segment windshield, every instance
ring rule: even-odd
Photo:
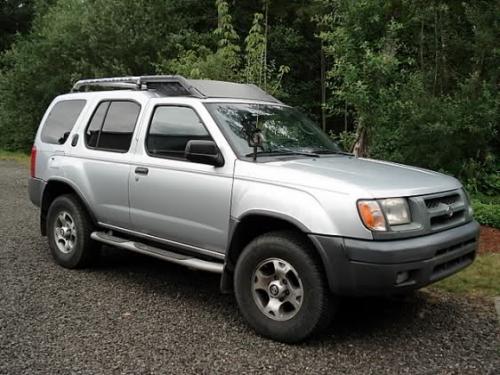
[[[340,152],[340,148],[310,120],[300,112],[290,107],[266,104],[230,103],[212,103],[205,104],[239,156],[249,156],[254,153],[254,148],[250,146],[248,140],[256,132],[260,133],[262,142],[258,147],[258,153],[265,153],[270,155],[291,154],[304,154],[335,153]]]

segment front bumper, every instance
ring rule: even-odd
[[[372,241],[314,235],[309,236],[319,251],[325,267],[330,288],[333,293],[343,295],[373,295],[403,293],[412,290],[417,289],[446,277],[470,265],[475,257],[479,236],[479,225],[476,221],[472,221],[467,224],[434,234],[402,240]]]

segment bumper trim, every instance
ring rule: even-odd
[[[344,295],[373,295],[399,293],[420,288],[450,275],[468,266],[473,262],[478,244],[479,230],[479,224],[473,221],[464,225],[441,232],[416,238],[388,241],[370,241],[314,235],[309,236],[318,249],[324,264],[330,288],[333,293]],[[404,272],[408,273],[408,279],[400,283],[396,282],[398,275]]]
[[[28,187],[29,197],[32,203],[35,205],[39,207],[41,206],[42,196],[46,183],[46,182],[40,179],[32,177],[30,177],[28,183]]]
[[[455,246],[474,238],[478,230],[479,226],[476,221],[472,221],[467,224],[449,229],[445,231],[419,237],[401,240],[385,241],[370,241],[350,239],[345,239],[345,248],[347,258],[363,262],[374,263],[382,263],[386,264],[410,262],[436,257],[438,251]]]

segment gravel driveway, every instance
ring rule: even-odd
[[[39,373],[47,374],[70,373],[74,374],[131,373],[300,373],[359,374],[404,373],[419,374],[500,374],[499,327],[492,302],[485,299],[438,294],[434,291],[423,291],[408,299],[365,299],[344,301],[334,325],[321,336],[297,346],[286,345],[258,337],[245,324],[239,314],[234,297],[218,294],[218,276],[195,271],[116,249],[106,249],[99,263],[92,269],[80,271],[66,270],[54,264],[50,257],[46,240],[39,235],[37,209],[28,201],[26,185],[27,169],[14,162],[0,161],[0,374]]]

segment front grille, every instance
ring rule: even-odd
[[[467,204],[465,196],[457,191],[435,194],[423,197],[429,220],[430,231],[442,230],[465,223],[467,219]]]
[[[431,198],[426,200],[425,202],[428,209],[433,209],[437,207],[442,203],[442,204],[451,205],[459,201],[460,199],[460,195],[458,194],[452,194],[452,195],[435,198]]]
[[[451,214],[454,216],[449,216],[449,214],[447,214],[436,216],[431,218],[431,227],[434,227],[433,228],[445,225],[448,225],[454,222],[461,222],[464,216],[464,210],[459,210],[461,211],[456,211]]]

